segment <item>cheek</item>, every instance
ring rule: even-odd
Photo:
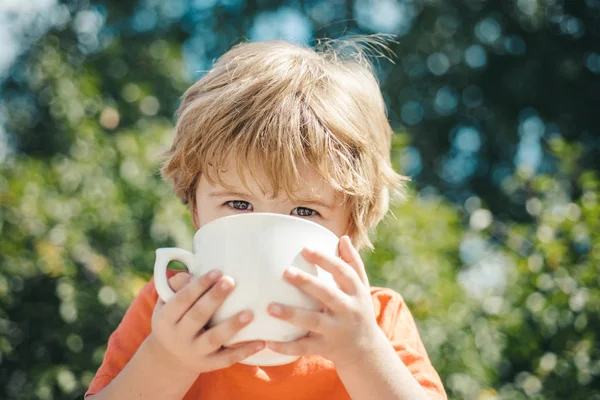
[[[195,208],[195,214],[194,223],[197,229],[206,224],[222,216],[223,211],[218,209],[220,208],[214,205],[205,203],[204,205],[200,204]]]
[[[340,224],[333,227],[329,227],[329,228],[332,232],[336,234],[336,236],[340,237],[346,234],[347,232],[347,231],[346,227]]]
[[[323,225],[330,230],[339,237],[340,237],[348,233],[349,223],[349,219],[344,216],[338,216],[337,218],[333,218],[324,222]]]

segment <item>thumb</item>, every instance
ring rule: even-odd
[[[191,275],[187,272],[180,272],[173,276],[168,280],[169,285],[171,288],[175,293],[182,289],[191,279]]]
[[[364,264],[361,258],[359,253],[353,245],[349,237],[345,235],[340,240],[338,249],[339,251],[340,258],[345,262],[353,268],[358,275],[361,281],[365,286],[369,286],[368,278],[365,269]]]

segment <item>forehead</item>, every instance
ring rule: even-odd
[[[341,197],[320,175],[313,167],[303,164],[297,166],[297,178],[293,183],[289,193],[282,192],[280,193],[273,193],[273,184],[263,169],[259,168],[251,168],[240,165],[234,160],[230,160],[225,166],[218,171],[214,171],[213,175],[218,175],[221,181],[207,183],[211,186],[223,186],[238,191],[247,191],[256,196],[284,199],[288,197],[305,200],[316,199],[328,200],[332,202]]]

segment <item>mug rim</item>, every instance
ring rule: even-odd
[[[218,218],[209,222],[198,229],[196,231],[193,237],[194,243],[202,230],[211,225],[227,220],[235,219],[241,217],[245,217],[247,218],[251,216],[256,217],[264,217],[276,219],[286,219],[295,223],[305,224],[305,225],[314,227],[334,236],[337,240],[339,237],[329,229],[315,222],[309,220],[287,215],[283,214],[263,212],[255,212],[251,213],[247,213],[230,215]]]

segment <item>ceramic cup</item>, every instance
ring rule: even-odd
[[[332,275],[304,259],[300,250],[307,247],[332,255],[337,255],[339,238],[326,228],[308,220],[280,214],[260,213],[246,213],[220,218],[205,225],[196,232],[193,239],[193,253],[179,248],[157,248],[154,275],[156,290],[163,301],[168,301],[174,294],[167,281],[166,273],[168,262],[175,260],[182,262],[195,277],[217,268],[235,280],[236,286],[213,316],[209,323],[209,327],[228,319],[244,309],[250,309],[254,314],[253,321],[228,342],[226,346],[253,340],[291,341],[306,335],[306,331],[269,315],[266,308],[273,302],[317,310],[319,303],[284,280],[283,273],[286,268],[292,266],[325,280],[328,284],[335,285]],[[266,348],[241,362],[250,365],[270,366],[286,364],[294,361],[299,357],[279,354]]]

